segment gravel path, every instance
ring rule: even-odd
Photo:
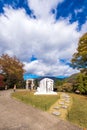
[[[12,98],[11,99],[10,93],[11,95],[12,90],[9,90],[5,91],[0,91],[0,130],[84,130],[68,122],[64,121],[63,121],[52,115],[46,112],[44,112],[35,108],[31,107],[33,106],[27,105],[25,104]]]

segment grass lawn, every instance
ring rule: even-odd
[[[59,96],[57,95],[34,95],[34,93],[33,92],[25,91],[18,91],[20,92],[16,92],[12,94],[12,96],[18,99],[19,99],[25,103],[29,104],[33,106],[41,109],[42,110],[47,111],[51,106],[52,105],[58,100]]]
[[[87,128],[87,96],[83,96],[74,94],[71,94],[72,100],[73,98],[73,103],[71,108],[68,114],[67,118],[69,121],[79,125],[83,127]]]

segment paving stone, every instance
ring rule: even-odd
[[[64,105],[64,102],[59,102],[60,105]]]
[[[59,112],[54,112],[51,114],[58,116],[62,113]]]

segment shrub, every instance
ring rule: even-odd
[[[64,83],[62,86],[62,91],[68,92],[72,92],[73,90],[73,84],[71,83]]]

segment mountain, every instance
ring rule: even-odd
[[[79,73],[75,73],[77,74],[74,74],[69,77],[63,80],[65,80],[65,82],[67,82],[71,83],[75,82],[76,79]]]

